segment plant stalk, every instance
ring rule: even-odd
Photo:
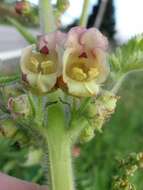
[[[63,138],[61,141],[60,137],[58,137],[55,142],[55,138],[54,134],[50,134],[52,135],[48,135],[47,141],[48,143],[48,149],[47,154],[48,152],[48,158],[47,162],[48,166],[48,189],[51,190],[74,190],[74,186],[72,170],[72,166],[71,151],[70,145],[66,140],[65,142]],[[46,156],[45,158],[47,158]]]
[[[90,0],[84,0],[83,8],[82,9],[82,13],[80,18],[79,25],[82,26],[86,27],[88,18],[88,12],[89,8]]]
[[[67,134],[65,123],[65,117],[63,107],[60,103],[56,103],[58,104],[53,105],[48,108],[48,124],[46,138],[46,144],[45,149],[47,150],[43,150],[45,154],[45,159],[47,166],[48,164],[48,189],[51,190],[74,190],[74,184],[72,168],[71,147],[71,143],[68,135]]]
[[[40,24],[41,32],[43,33],[47,33],[52,32],[56,30],[55,18],[54,17],[53,8],[51,2],[51,0],[39,0],[39,8]]]

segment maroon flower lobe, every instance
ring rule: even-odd
[[[79,58],[87,58],[87,56],[86,52],[82,52],[79,56]]]
[[[46,45],[40,49],[40,53],[47,54],[49,53],[49,50],[47,46]]]

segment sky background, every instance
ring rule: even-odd
[[[130,38],[136,34],[143,32],[143,0],[114,0],[115,5],[116,9],[116,28],[118,32],[117,33],[117,38],[121,39],[124,41],[125,41]],[[62,19],[63,24],[67,24],[73,21],[73,19],[77,18],[80,16],[83,2],[83,0],[70,0],[71,4],[70,7],[65,14]],[[90,0],[91,2],[91,3],[89,10],[89,14],[94,3],[98,1],[96,0]],[[31,2],[36,3],[39,1],[37,0],[31,0]]]

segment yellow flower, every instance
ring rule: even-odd
[[[84,96],[95,96],[99,92],[99,88],[101,83],[104,82],[108,75],[109,71],[109,67],[106,62],[106,52],[105,52],[107,45],[107,41],[105,37],[97,30],[95,28],[87,29],[80,27],[74,27],[76,28],[72,28],[68,35],[65,47],[66,47],[63,58],[63,79],[67,86],[68,90],[69,93],[73,95],[81,97]]]
[[[61,74],[61,57],[60,59],[61,52],[60,47],[58,43],[59,38],[61,42],[61,37],[58,36],[62,36],[60,32],[55,32],[49,34],[45,36],[40,36],[39,39],[37,47],[37,50],[35,46],[30,46],[24,49],[22,55],[21,60],[21,64],[22,78],[29,88],[30,88],[37,94],[43,94],[53,90],[56,83],[57,79]]]

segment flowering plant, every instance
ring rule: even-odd
[[[49,0],[40,0],[39,2],[42,34],[37,37],[37,40],[18,23],[12,19],[8,19],[24,36],[31,44],[22,51],[20,62],[20,67],[21,73],[13,76],[0,77],[0,83],[5,85],[4,90],[11,83],[17,82],[10,94],[4,91],[6,96],[5,101],[0,103],[2,112],[12,123],[11,127],[16,126],[10,135],[12,138],[15,131],[21,131],[24,142],[27,141],[29,146],[33,146],[36,149],[40,150],[40,153],[43,157],[43,161],[44,168],[49,168],[45,172],[48,182],[48,189],[53,190],[74,190],[75,188],[72,166],[72,158],[71,149],[77,142],[84,143],[90,141],[95,135],[97,131],[101,132],[103,125],[115,110],[118,98],[117,93],[119,88],[126,75],[135,70],[139,70],[143,68],[142,55],[143,40],[141,36],[135,38],[112,54],[107,54],[108,42],[107,38],[96,28],[86,29],[87,15],[87,11],[89,0],[85,0],[79,26],[73,27],[69,32],[64,33],[59,30],[59,24],[56,17],[57,13],[62,14],[69,5],[68,0],[58,0],[57,5],[56,14]],[[4,125],[2,128],[3,134],[6,134],[6,129]],[[129,49],[132,45],[136,49]],[[13,137],[17,139],[17,134]]]

